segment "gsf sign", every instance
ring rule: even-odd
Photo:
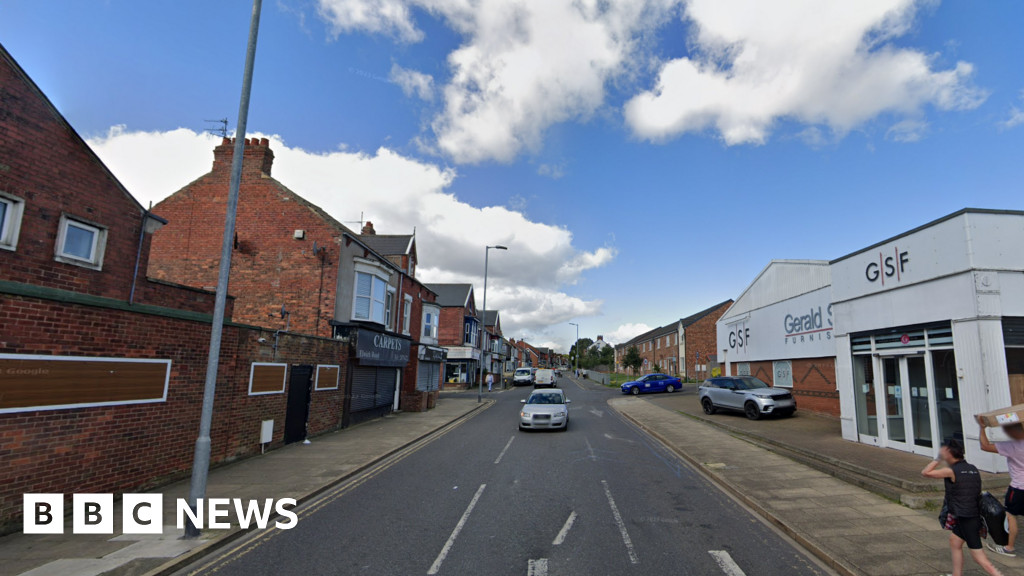
[[[892,281],[900,282],[910,261],[909,255],[909,251],[901,251],[894,246],[894,253],[889,255],[879,252],[877,261],[872,261],[867,264],[865,268],[865,276],[868,281],[873,283],[879,282],[884,286],[887,280]]]
[[[741,325],[729,332],[728,339],[729,345],[731,350],[744,349],[749,341],[750,337],[750,328],[745,325]]]

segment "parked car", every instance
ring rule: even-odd
[[[555,368],[554,370],[555,376],[559,378],[562,377],[562,373],[561,369]]]
[[[539,388],[546,387],[555,388],[557,378],[554,371],[550,369],[539,369],[534,376],[534,387]]]
[[[529,368],[519,368],[514,371],[512,381],[514,386],[527,385],[531,385],[533,382],[533,371]]]
[[[704,412],[710,415],[719,410],[741,411],[751,420],[757,420],[764,416],[774,414],[785,416],[792,416],[797,408],[796,402],[791,392],[787,389],[773,388],[759,378],[748,376],[716,377],[704,382],[699,388],[699,399]]]
[[[670,393],[682,388],[682,384],[681,379],[664,374],[655,373],[646,375],[635,381],[627,382],[621,385],[621,389],[624,394],[629,394],[638,395],[642,393],[655,392],[666,392]]]
[[[580,372],[580,377],[584,378],[584,379],[588,378],[588,373],[586,369],[581,369]]]
[[[568,404],[572,401],[567,399],[563,390],[559,389],[534,390],[528,398],[520,401],[524,404],[520,412],[518,430],[539,429],[554,429],[567,430],[569,423],[569,411]]]

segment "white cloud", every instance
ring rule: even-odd
[[[434,95],[433,77],[427,74],[417,71],[404,68],[394,62],[390,72],[390,80],[401,88],[403,92],[406,96],[415,96],[423,100],[429,101],[433,99]]]
[[[557,180],[561,178],[565,175],[565,170],[563,165],[559,164],[551,164],[545,163],[538,166],[537,175],[546,176],[552,179]]]
[[[765,142],[774,124],[783,119],[824,126],[841,135],[879,115],[916,116],[928,105],[943,110],[971,109],[981,104],[988,95],[971,84],[972,64],[961,62],[947,70],[935,70],[933,57],[917,50],[897,46],[892,40],[906,34],[914,24],[915,9],[921,2],[914,0],[864,0],[855,2],[810,0],[767,2],[760,0],[687,0],[685,18],[691,25],[691,56],[669,60],[661,65],[655,87],[632,98],[625,106],[625,119],[636,135],[652,141],[663,141],[687,132],[716,131],[728,145]]]
[[[1002,124],[1004,128],[1012,128],[1019,125],[1024,124],[1024,107],[1015,105],[1011,107],[1009,116]],[[1020,99],[1024,102],[1024,90],[1022,90],[1020,94]]]
[[[624,343],[637,336],[652,329],[652,327],[644,323],[627,323],[619,325],[616,329],[609,333],[603,335],[606,341],[613,344],[619,344]]]
[[[563,291],[564,286],[576,283],[587,270],[608,264],[616,253],[612,247],[602,247],[590,252],[573,247],[573,234],[562,227],[530,221],[521,213],[502,206],[473,207],[446,190],[457,176],[456,171],[403,156],[384,147],[372,154],[344,151],[314,153],[285,145],[278,136],[270,136],[275,159],[272,175],[291,189],[321,207],[340,221],[357,220],[362,212],[379,233],[409,233],[416,227],[420,260],[419,277],[426,282],[473,282],[478,288],[478,305],[482,304],[484,246],[498,244],[508,245],[508,252],[490,252],[488,307],[502,310],[503,326],[517,337],[522,331],[535,336],[546,334],[548,326],[560,324],[573,317],[597,315],[603,302],[574,297]],[[218,137],[185,129],[162,132],[134,132],[115,126],[106,135],[90,139],[89,145],[143,204],[155,203],[209,171]]]
[[[604,103],[606,82],[626,72],[645,34],[657,25],[677,0],[523,0],[512,3],[501,0],[320,0],[321,14],[337,33],[359,29],[374,33],[396,33],[402,40],[413,41],[423,38],[411,16],[411,8],[419,8],[439,17],[465,41],[447,57],[451,77],[442,89],[444,103],[431,124],[436,140],[433,148],[461,163],[475,163],[487,160],[511,161],[523,150],[536,150],[541,144],[544,131],[553,124],[573,120],[586,120]]]
[[[910,143],[919,141],[925,134],[928,128],[928,123],[917,119],[909,118],[900,121],[890,127],[886,133],[886,138],[897,142]]]

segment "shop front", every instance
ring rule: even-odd
[[[980,451],[974,415],[1024,401],[1024,249],[1024,212],[964,210],[831,262],[832,306],[835,323],[836,368],[840,398],[843,436],[847,439],[932,456],[946,438],[964,439],[969,460],[986,471],[1005,471],[1005,460]]]
[[[349,339],[352,350],[348,371],[350,382],[350,393],[346,399],[343,420],[345,426],[354,424],[385,415],[398,408],[402,371],[410,360],[411,342],[409,338],[374,330],[361,326],[336,326],[336,331]]]
[[[464,388],[477,383],[476,375],[480,365],[481,352],[479,348],[468,346],[452,346],[447,348],[447,358],[444,371],[444,385],[449,388]]]

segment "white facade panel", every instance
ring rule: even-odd
[[[839,302],[900,288],[968,270],[971,266],[965,226],[967,216],[961,215],[930,227],[847,257],[832,263],[833,295],[834,301]]]
[[[976,314],[976,305],[974,289],[974,277],[970,272],[943,278],[924,284],[887,291],[845,302],[836,302],[833,306],[837,333],[844,334],[871,331],[892,327],[906,326],[941,321],[973,318]]]
[[[964,216],[966,224],[965,231],[972,247],[971,258],[974,268],[998,270],[1024,270],[1024,252],[1021,248],[1024,244],[1024,218],[1018,215],[1008,214],[969,213]]]
[[[773,260],[755,279],[737,299],[726,313],[730,317],[739,315],[828,286],[831,278],[828,262],[815,260]]]
[[[725,351],[730,363],[767,360],[830,357],[835,356],[834,329],[830,288],[824,287],[802,295],[756,309],[744,314],[724,317],[716,324],[718,351]]]
[[[1000,302],[1003,316],[1009,316],[1024,317],[1024,273],[1020,272],[998,272],[1001,297]]]
[[[852,358],[849,336],[841,335],[835,337],[837,389],[839,393],[842,437],[847,440],[858,441],[858,433],[856,423]]]
[[[953,336],[959,385],[962,420],[968,459],[983,470],[1006,471],[1005,459],[980,451],[978,440],[979,427],[974,419],[974,415],[1012,405],[1011,401],[1002,333],[1001,321],[996,319],[953,322]]]

